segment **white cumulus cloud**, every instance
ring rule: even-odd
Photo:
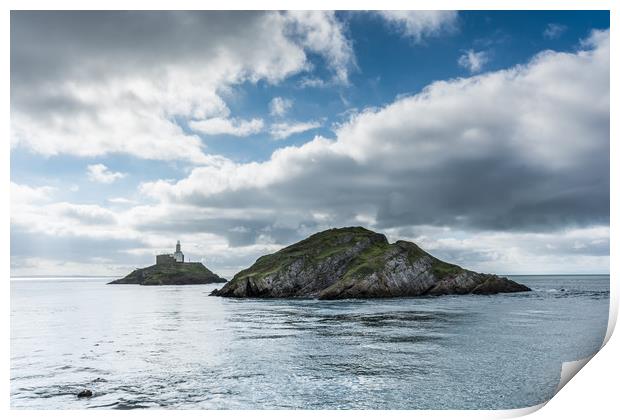
[[[554,23],[549,23],[545,28],[543,32],[543,36],[547,39],[556,39],[560,37],[569,28],[565,25]]]
[[[350,69],[355,66],[355,58],[351,41],[345,36],[343,24],[337,19],[334,11],[287,11],[286,18],[290,23],[290,29],[297,38],[303,47],[314,53],[322,55],[325,59],[328,66],[334,73],[333,81],[347,85]]]
[[[271,100],[269,106],[271,116],[281,117],[285,115],[289,111],[292,106],[293,102],[292,100],[280,97],[276,97]]]
[[[117,172],[110,171],[104,164],[95,164],[87,166],[87,174],[88,178],[92,181],[101,183],[108,184],[112,183],[119,179],[123,178],[127,175],[125,173]]]
[[[378,11],[377,13],[384,19],[400,31],[406,36],[411,38],[418,43],[426,37],[436,36],[443,32],[451,32],[456,29],[457,19],[458,15],[456,11],[421,11],[399,10],[393,10],[389,11]]]
[[[310,121],[306,122],[289,122],[275,123],[271,125],[270,129],[270,133],[274,139],[281,140],[286,138],[292,135],[304,132],[320,127],[321,123],[317,121]]]
[[[461,55],[458,60],[458,64],[462,67],[467,69],[471,73],[477,73],[481,71],[485,64],[487,64],[489,60],[488,53],[484,51],[475,51],[471,49]]]
[[[13,208],[17,207],[21,205],[36,202],[42,202],[51,199],[51,196],[55,190],[55,188],[50,186],[32,187],[27,185],[19,184],[12,182],[10,184],[10,194],[11,204]]]

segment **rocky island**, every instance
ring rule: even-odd
[[[360,227],[349,227],[323,231],[272,254],[260,257],[252,266],[236,274],[233,279],[210,294],[223,297],[302,298],[335,299],[404,297],[453,294],[492,294],[531,291],[528,287],[497,275],[477,273],[440,260],[429,254],[412,242],[400,241],[390,244],[385,236]]]
[[[134,284],[150,286],[155,285],[190,285],[216,283],[223,283],[228,281],[218,276],[208,269],[201,262],[185,262],[183,252],[182,254],[180,244],[178,241],[175,254],[167,254],[157,255],[156,260],[156,264],[145,268],[135,270],[125,277],[121,279],[115,280],[107,284]]]
[[[208,269],[202,263],[196,262],[191,263],[179,263],[168,265],[157,264],[144,268],[134,270],[124,278],[113,281],[107,284],[136,284],[149,286],[150,285],[187,285],[217,283],[223,283],[228,280],[219,277]]]

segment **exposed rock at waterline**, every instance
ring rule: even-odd
[[[93,394],[91,390],[85,389],[81,391],[77,394],[78,399],[79,398],[88,398],[92,397]]]

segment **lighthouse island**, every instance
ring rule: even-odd
[[[162,254],[156,255],[155,260],[155,265],[144,268],[136,269],[123,278],[113,281],[107,284],[133,284],[150,286],[163,285],[188,285],[218,283],[225,283],[227,280],[218,276],[206,267],[200,262],[186,262],[185,257],[181,249],[181,244],[178,240],[174,253]]]

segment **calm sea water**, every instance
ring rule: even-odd
[[[516,276],[512,278],[533,288],[533,292],[501,295],[342,301],[229,299],[207,296],[215,285],[146,287],[130,285],[105,285],[106,279],[11,280],[11,404],[13,408],[65,409],[100,408],[187,408],[232,409],[292,408],[315,409],[358,408],[369,409],[501,409],[531,406],[551,398],[557,385],[562,362],[584,358],[599,349],[606,331],[609,305],[609,276]],[[86,387],[95,393],[91,399],[76,399],[76,393]]]

